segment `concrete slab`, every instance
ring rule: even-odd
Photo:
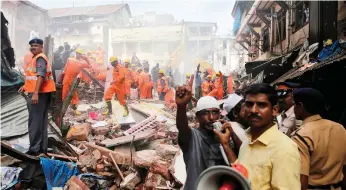
[[[124,110],[123,106],[120,105],[118,101],[114,101],[113,99],[112,104],[112,108],[113,112],[112,119],[114,118],[118,124],[123,125],[136,123],[136,122],[132,116],[131,111],[127,117],[123,117]]]

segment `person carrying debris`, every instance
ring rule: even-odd
[[[149,89],[150,85],[149,83],[150,81],[148,71],[149,73],[149,68],[145,67],[144,70],[144,72],[141,72],[139,76],[139,85],[138,87],[140,95],[140,99],[148,99]]]
[[[75,78],[76,78],[83,68],[89,68],[91,67],[89,59],[83,55],[84,51],[80,48],[76,48],[76,57],[74,58],[68,58],[68,59],[63,72],[63,81],[62,98],[63,102],[66,99],[71,86]],[[82,114],[77,110],[77,106],[79,101],[77,90],[75,90],[75,91],[72,98],[72,108],[75,112],[76,116]]]
[[[208,75],[206,79],[202,84],[202,96],[206,96],[212,91],[213,87],[213,82],[211,80],[212,76],[210,75]]]
[[[223,87],[223,75],[220,71],[216,73],[216,78],[214,87],[216,87],[207,95],[210,96],[217,98],[215,99],[221,100],[223,97],[223,92],[224,94]]]
[[[30,50],[34,56],[31,61],[27,66],[25,70],[25,82],[24,86],[19,89],[19,93],[27,92],[29,97],[32,99],[28,101],[29,121],[28,119],[29,136],[30,146],[27,154],[38,156],[40,153],[47,154],[48,138],[48,110],[50,103],[51,98],[51,94],[56,91],[55,83],[53,77],[50,63],[46,55],[42,53],[43,47],[43,40],[36,38],[29,41],[30,46]]]
[[[168,90],[168,82],[165,76],[164,75],[164,70],[160,70],[159,73],[159,78],[157,82],[157,91],[159,96],[159,100],[163,101],[165,100],[165,96]]]
[[[106,111],[103,114],[105,115],[112,114],[112,105],[111,101],[114,94],[116,94],[119,102],[124,108],[123,118],[124,117],[128,116],[129,113],[128,108],[125,101],[125,84],[126,86],[125,79],[126,70],[120,63],[119,65],[118,58],[115,56],[110,57],[110,58],[111,65],[113,66],[113,80],[110,85],[106,91],[104,95],[104,100],[106,101],[107,107]]]

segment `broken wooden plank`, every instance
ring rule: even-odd
[[[63,102],[63,103],[60,115],[60,120],[61,125],[62,125],[63,118],[67,110],[67,109],[69,106],[72,99],[72,97],[80,82],[80,78],[76,77],[73,81],[72,85],[70,86],[69,91],[67,97]],[[62,126],[59,126],[61,130]]]
[[[105,156],[111,160],[110,153],[112,154],[117,164],[130,166],[131,164],[131,156],[120,152],[112,151],[104,147],[98,146],[90,143],[86,143],[84,144],[88,149],[95,150],[95,149],[99,150],[102,155]]]
[[[6,154],[10,156],[19,160],[26,161],[39,162],[39,157],[32,156],[21,152],[9,146],[3,142],[1,140],[1,152],[2,154]]]
[[[118,172],[120,176],[123,181],[125,180],[123,175],[116,162],[112,154],[110,152],[109,155],[114,163],[115,166],[117,171],[118,171]]]
[[[98,86],[103,90],[106,88],[94,77],[88,72],[84,69],[80,70],[85,74]]]
[[[78,161],[77,157],[73,157],[61,155],[49,153],[47,153],[48,156],[58,158],[67,160]]]
[[[118,145],[129,143],[132,141],[136,141],[145,139],[150,137],[154,135],[154,130],[150,130],[143,132],[135,134],[136,135],[124,136],[113,139],[107,139],[101,142],[101,144],[105,145],[107,147],[112,147]]]

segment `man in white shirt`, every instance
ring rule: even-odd
[[[299,85],[299,84],[287,82],[282,82],[275,84],[276,91],[279,98],[279,113],[280,113],[277,118],[279,129],[282,132],[288,136],[290,136],[292,132],[299,128],[300,124],[301,126],[301,121],[296,120],[296,118],[294,112],[293,90],[300,86]]]

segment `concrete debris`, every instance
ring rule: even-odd
[[[149,130],[149,131],[142,132],[134,135],[132,136],[124,136],[113,139],[107,139],[101,142],[101,143],[107,147],[110,147],[123,144],[130,143],[130,142],[144,139],[148,138],[154,134],[154,132],[153,130]]]
[[[132,173],[126,176],[123,182],[121,182],[120,186],[121,188],[130,190],[135,189],[136,185],[140,183],[141,181],[141,179],[138,173],[136,172],[137,173]]]
[[[155,150],[144,150],[140,151],[137,151],[136,154],[135,161],[134,159],[135,166],[145,168],[149,168],[151,167],[153,162],[158,161],[160,158],[157,154]]]
[[[164,107],[160,101],[141,101],[129,100],[130,117],[122,118],[123,108],[117,101],[113,105],[113,116],[102,115],[104,102],[95,103],[95,98],[92,98],[92,93],[83,89],[85,92],[81,97],[83,103],[77,106],[82,115],[76,116],[74,111],[69,108],[66,113],[63,119],[63,128],[62,133],[67,135],[63,139],[70,148],[74,154],[67,152],[67,148],[55,149],[47,154],[53,159],[75,162],[78,166],[80,173],[88,177],[79,178],[75,176],[66,183],[64,189],[71,190],[106,189],[136,189],[140,190],[145,189],[177,189],[181,187],[186,177],[182,171],[186,169],[177,144],[177,137],[178,131],[175,125],[175,118],[174,114],[168,111],[162,111]],[[17,162],[8,158],[2,157],[2,161],[11,164]],[[90,104],[91,101],[96,104]]]
[[[156,153],[161,157],[165,159],[169,159],[169,160],[173,159],[176,154],[176,153],[180,150],[172,145],[162,144],[160,144],[156,149]]]
[[[87,104],[80,104],[79,106],[78,104],[77,110],[81,112],[85,112],[89,110],[90,108],[91,110],[91,106]]]

